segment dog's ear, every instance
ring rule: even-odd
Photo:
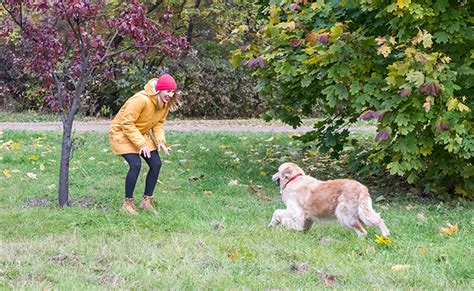
[[[288,180],[292,177],[293,173],[293,171],[291,167],[287,167],[283,169],[281,173],[281,178],[284,180]]]

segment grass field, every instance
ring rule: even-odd
[[[62,209],[56,207],[60,148],[60,134],[5,131],[0,134],[0,250],[0,289],[152,289],[198,289],[250,288],[255,289],[312,289],[329,288],[352,289],[473,289],[473,205],[447,204],[416,198],[416,189],[398,185],[392,179],[367,181],[375,202],[374,208],[381,213],[392,234],[393,245],[377,244],[373,228],[366,239],[359,239],[352,231],[335,224],[316,225],[306,233],[286,230],[280,227],[271,230],[266,227],[274,210],[283,206],[276,187],[271,181],[271,176],[281,162],[290,160],[299,163],[311,174],[321,179],[349,176],[344,161],[333,161],[309,152],[301,154],[302,145],[285,135],[264,134],[168,133],[168,140],[172,147],[172,156],[163,158],[163,168],[155,193],[157,212],[140,212],[136,218],[120,212],[127,165],[110,151],[106,134],[80,134],[75,141],[76,148],[71,162],[70,195],[73,206]],[[458,223],[459,231],[450,235],[440,234],[439,227]],[[140,177],[137,187],[136,202],[140,199],[144,186],[144,176]],[[143,176],[147,167],[143,162]]]

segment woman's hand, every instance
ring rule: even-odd
[[[159,152],[162,148],[163,150],[163,151],[166,155],[170,155],[169,151],[165,144],[161,143],[158,143],[158,150]]]
[[[149,158],[151,157],[151,153],[149,147],[147,146],[145,146],[139,149],[139,154],[141,155],[142,153],[144,157]]]

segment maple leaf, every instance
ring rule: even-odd
[[[411,0],[397,0],[396,3],[399,8],[402,9],[406,7],[408,7],[411,2]]]
[[[313,45],[316,41],[317,35],[318,37],[317,33],[313,32],[311,32],[307,34],[305,38],[306,41]]]
[[[415,71],[411,70],[407,75],[406,80],[410,82],[415,84],[418,87],[420,87],[424,82],[425,77],[423,73],[419,71]]]
[[[386,41],[385,37],[381,36],[377,37],[376,36],[375,40],[378,46],[379,44],[379,46],[382,45],[386,43]]]
[[[385,44],[383,45],[382,46],[378,48],[377,53],[378,55],[382,54],[385,58],[386,57],[391,53],[392,49],[389,45]]]
[[[441,86],[440,85],[437,81],[432,81],[434,82],[422,84],[420,87],[420,91],[425,94],[427,95],[434,96],[438,96],[441,90]]]

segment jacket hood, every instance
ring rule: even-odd
[[[144,85],[144,90],[141,92],[145,95],[151,98],[151,99],[155,106],[159,109],[163,108],[165,105],[162,101],[161,99],[156,97],[158,93],[157,92],[155,89],[155,86],[157,82],[157,78],[152,78],[154,79],[149,80],[145,86]]]

